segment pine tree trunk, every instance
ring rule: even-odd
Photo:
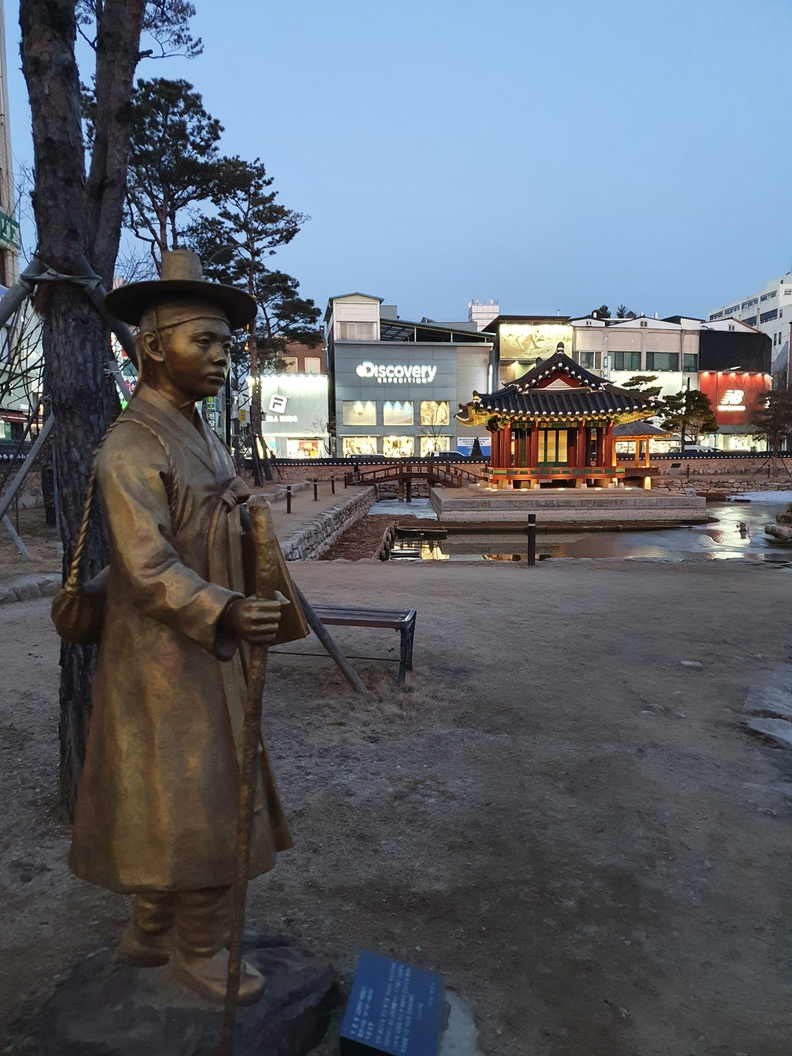
[[[86,181],[79,74],[75,57],[76,0],[21,0],[22,62],[31,106],[35,167],[34,209],[38,233],[38,256],[61,274],[80,275],[80,257],[86,257],[107,283],[111,278],[120,235],[128,149],[128,104],[138,52],[144,0],[105,0],[98,29],[96,78],[97,92],[96,136],[90,178]],[[109,329],[78,286],[67,281],[44,285],[37,294],[37,306],[43,317],[43,339],[46,374],[55,422],[54,441],[64,570],[69,566],[78,535],[94,449],[119,410],[119,400],[105,369],[110,354]],[[61,652],[60,727],[61,754],[60,805],[65,819],[72,817],[89,724],[91,688],[96,649],[63,644]],[[82,563],[84,579],[95,575],[107,561],[107,546],[97,510]]]

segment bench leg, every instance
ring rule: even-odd
[[[415,620],[400,629],[400,662],[399,675],[397,681],[398,685],[404,684],[407,671],[413,671],[413,665],[412,660]]]
[[[406,672],[411,666],[409,662],[409,646],[407,638],[407,628],[404,627],[400,629],[400,661],[399,672],[397,680],[397,685],[401,685],[405,683]]]

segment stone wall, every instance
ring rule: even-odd
[[[308,525],[291,536],[281,540],[281,548],[287,561],[316,559],[334,543],[341,534],[364,516],[377,499],[376,489],[371,487],[345,501],[340,496],[338,505],[318,516]]]

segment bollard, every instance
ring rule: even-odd
[[[286,510],[287,514],[291,514],[292,510],[292,489],[291,485],[287,485],[286,492]]]
[[[318,501],[318,482],[314,479],[313,483],[314,501]]]
[[[406,501],[409,505],[412,501],[412,482],[411,477],[408,476],[406,480]]]
[[[346,471],[344,474],[344,487],[345,491],[348,487],[349,481],[349,475]]]
[[[528,566],[533,567],[536,563],[536,514],[528,514],[527,534],[528,544]]]
[[[331,475],[331,493],[335,495],[335,479],[334,475]]]

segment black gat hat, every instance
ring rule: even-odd
[[[121,321],[137,326],[145,312],[162,304],[189,298],[208,301],[224,312],[232,329],[241,328],[254,320],[257,310],[257,302],[253,296],[235,287],[207,281],[204,277],[200,258],[195,252],[188,250],[173,250],[162,254],[161,279],[132,283],[118,287],[106,295],[104,304],[108,312]]]

